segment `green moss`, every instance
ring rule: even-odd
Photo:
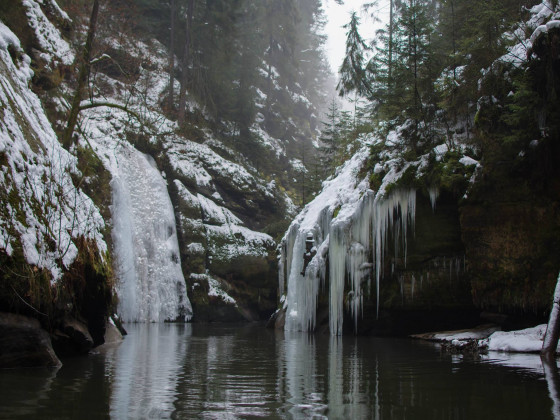
[[[337,206],[339,207],[336,207],[333,213],[333,219],[337,217],[341,209],[341,206]]]
[[[385,173],[372,173],[369,178],[369,182],[370,188],[374,191],[378,191],[382,184]]]
[[[100,210],[104,220],[111,220],[110,206],[112,201],[111,187],[110,189],[111,174],[105,168],[101,160],[90,147],[78,146],[76,153],[78,160],[78,168],[82,174],[79,176],[72,174],[73,181],[76,188],[81,188],[85,194],[89,196]],[[110,227],[107,223],[104,232],[102,232],[106,241],[110,244]]]
[[[0,2],[0,20],[6,24],[16,35],[20,40],[25,51],[29,51],[33,48],[40,50],[40,47],[33,31],[29,26],[25,8],[20,0],[15,0],[11,1],[4,1]]]

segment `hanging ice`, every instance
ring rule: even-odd
[[[317,198],[308,204],[291,226],[283,240],[281,250],[279,288],[282,292],[287,284],[287,296],[284,304],[286,311],[285,329],[307,331],[315,329],[317,300],[320,287],[327,277],[326,269],[328,260],[329,324],[331,335],[341,335],[343,326],[344,301],[353,318],[355,329],[362,310],[364,293],[371,293],[371,279],[375,278],[375,293],[379,309],[380,281],[382,277],[388,238],[393,238],[394,255],[403,255],[406,262],[408,229],[414,227],[416,204],[416,190],[396,190],[386,195],[383,187],[377,194],[367,188],[368,184],[364,179],[361,183],[357,176],[368,155],[368,149],[364,146],[339,172],[335,178],[324,183],[323,190]],[[302,275],[305,236],[313,234],[318,251]],[[345,284],[348,280],[348,292],[345,296]],[[398,177],[394,175],[387,178],[394,180]]]
[[[432,186],[428,188],[428,191],[430,199],[431,206],[433,211],[435,211],[437,198],[439,197],[439,188],[435,186]]]
[[[112,234],[116,259],[117,289],[119,300],[119,312],[125,322],[161,322],[167,320],[188,320],[192,313],[180,264],[174,212],[168,193],[167,187],[152,158],[139,152],[131,146],[122,144],[116,153],[118,165],[112,179],[113,201],[112,208],[113,230]]]

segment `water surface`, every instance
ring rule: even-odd
[[[58,370],[40,369],[0,370],[0,419],[139,419],[143,418],[202,419],[250,419],[259,418],[282,419],[318,418],[343,419],[550,419],[557,408],[553,403],[558,375],[556,370],[545,372],[537,355],[519,355],[493,354],[480,358],[442,354],[437,345],[413,340],[363,337],[334,337],[270,331],[258,326],[151,324],[127,325],[129,334],[121,344],[97,351],[91,356],[64,360],[64,366]]]

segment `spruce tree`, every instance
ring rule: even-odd
[[[372,92],[365,68],[365,56],[369,49],[359,32],[359,18],[355,10],[351,15],[350,22],[343,27],[346,29],[346,53],[342,64],[339,70],[340,80],[337,87],[340,95],[342,96],[355,92],[363,96],[367,96]]]

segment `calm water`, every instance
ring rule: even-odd
[[[59,370],[32,369],[0,371],[0,418],[5,419],[130,419],[150,418],[197,419],[269,418],[275,419],[325,418],[342,419],[554,419],[553,411],[559,411],[550,395],[557,395],[558,371],[551,369],[545,373],[538,356],[494,354],[479,360],[441,354],[437,346],[423,342],[400,339],[312,336],[302,333],[280,333],[253,326],[228,327],[216,325],[142,325],[128,325],[129,334],[121,344],[102,350],[91,356],[66,360]]]

